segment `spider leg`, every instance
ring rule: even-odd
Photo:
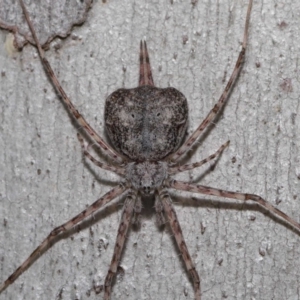
[[[181,172],[190,170],[201,166],[219,156],[228,145],[229,145],[230,141],[228,141],[220,147],[214,154],[212,154],[206,158],[199,162],[195,162],[195,163],[181,165],[169,168],[168,172],[170,176],[171,175],[174,175]]]
[[[87,122],[84,118],[78,111],[65,92],[59,82],[54,72],[45,56],[44,52],[38,40],[35,30],[33,26],[26,8],[22,0],[20,0],[21,6],[34,40],[38,49],[38,52],[42,62],[47,74],[53,85],[61,97],[63,101],[67,107],[70,113],[73,117],[84,129],[87,133],[101,148],[107,155],[115,161],[120,163],[123,162],[123,158],[100,137],[96,132]]]
[[[125,169],[121,167],[118,167],[104,163],[96,159],[89,153],[87,148],[84,142],[84,140],[81,134],[79,133],[77,133],[77,137],[81,145],[83,154],[92,162],[97,166],[101,168],[106,170],[111,171],[119,175],[124,176],[125,172]]]
[[[155,197],[155,204],[156,218],[156,222],[159,227],[165,224],[166,222],[164,212],[163,205],[161,200],[158,194],[156,194]]]
[[[141,196],[139,195],[137,195],[134,208],[132,220],[132,224],[136,226],[139,226],[140,224],[140,216],[142,209],[142,205]]]
[[[300,224],[294,220],[286,214],[261,197],[257,195],[244,193],[234,192],[218,189],[201,185],[192,184],[185,182],[173,180],[169,184],[168,186],[177,190],[181,190],[203,194],[216,196],[240,200],[244,202],[251,200],[257,203],[265,209],[270,212],[274,215],[283,219],[300,233]]]
[[[148,52],[147,47],[146,41],[141,41],[140,44],[140,67],[139,82],[139,86],[147,85],[154,86],[154,84],[151,69],[150,61]]]
[[[124,245],[127,233],[131,220],[135,204],[136,198],[136,191],[130,190],[125,201],[120,224],[118,230],[114,251],[109,270],[106,277],[104,286],[105,290],[104,295],[104,300],[109,300],[111,296],[112,281],[116,274],[119,263]]]
[[[252,4],[252,0],[250,0],[248,6],[243,39],[242,49],[239,54],[235,67],[225,88],[221,96],[218,101],[213,108],[199,126],[194,132],[180,148],[173,154],[168,157],[173,162],[178,161],[180,157],[187,153],[187,152],[193,145],[204,129],[209,125],[226,102],[228,98],[229,93],[232,87],[236,81],[239,74],[242,68],[243,63],[245,55],[247,42],[249,22],[250,20],[250,15]]]
[[[163,189],[159,191],[159,195],[166,215],[178,246],[187,270],[191,277],[193,283],[195,296],[195,300],[201,300],[200,293],[201,295],[200,284],[200,278],[195,268],[195,266],[188,251],[182,232],[175,210],[174,210],[170,196],[166,190]]]
[[[50,234],[47,237],[30,255],[7,279],[5,282],[0,285],[0,293],[4,290],[11,284],[31,265],[37,260],[39,256],[52,246],[53,242],[60,233],[68,231],[72,228],[77,224],[85,219],[97,210],[105,205],[118,196],[125,192],[128,188],[128,186],[118,185],[96,201],[87,208],[77,215],[70,220],[52,230]]]

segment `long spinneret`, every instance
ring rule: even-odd
[[[141,41],[140,44],[140,67],[139,82],[139,86],[147,85],[152,86],[154,86],[154,83],[151,69],[150,60],[147,47],[146,41]]]

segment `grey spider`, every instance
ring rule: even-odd
[[[20,0],[24,14],[33,36],[43,65],[51,81],[74,118],[81,126],[85,132],[113,162],[113,164],[101,162],[92,156],[81,135],[77,134],[85,156],[100,168],[111,171],[123,177],[123,181],[80,213],[68,221],[52,230],[48,236],[32,253],[8,278],[0,287],[0,293],[11,284],[46,250],[50,247],[57,236],[69,230],[92,215],[96,211],[118,196],[125,195],[125,201],[110,267],[104,283],[104,300],[111,298],[112,282],[116,274],[127,232],[131,221],[137,223],[142,207],[142,200],[147,200],[149,196],[155,197],[155,207],[158,224],[163,224],[168,221],[188,272],[192,281],[196,300],[201,300],[200,278],[187,248],[168,190],[173,189],[223,197],[244,201],[252,200],[270,212],[282,218],[300,232],[300,224],[259,196],[251,194],[235,192],[174,180],[172,176],[178,173],[199,167],[220,155],[230,142],[224,143],[215,153],[199,162],[188,164],[180,164],[180,161],[194,144],[202,132],[209,125],[226,102],[230,91],[240,72],[245,55],[252,0],[249,1],[244,32],[243,43],[234,69],[224,91],[216,104],[199,126],[187,140],[183,141],[187,126],[188,114],[187,100],[179,91],[173,88],[160,89],[154,86],[146,42],[140,42],[140,66],[139,87],[132,89],[120,89],[111,94],[106,100],[105,113],[105,124],[112,147],[104,141],[87,122],[77,110],[64,91],[44,54],[22,0]]]

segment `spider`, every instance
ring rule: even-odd
[[[179,164],[184,156],[195,143],[200,135],[212,121],[226,102],[228,95],[240,72],[245,55],[252,0],[249,1],[244,32],[243,44],[234,69],[225,89],[219,100],[204,120],[187,140],[183,141],[187,123],[187,102],[184,96],[178,91],[172,88],[160,89],[154,86],[146,42],[140,42],[140,70],[139,87],[132,89],[120,89],[110,95],[106,101],[105,114],[105,122],[108,134],[113,147],[106,143],[87,122],[74,106],[59,83],[40,45],[25,7],[21,0],[21,5],[35,41],[43,64],[50,79],[73,116],[84,130],[110,159],[113,163],[105,163],[98,160],[91,154],[82,136],[78,133],[78,138],[85,156],[93,163],[103,169],[116,173],[122,177],[123,181],[75,217],[51,231],[47,238],[41,243],[25,261],[0,287],[0,293],[11,284],[38,258],[39,254],[48,249],[58,236],[70,230],[118,196],[125,196],[125,201],[113,256],[104,284],[104,299],[108,300],[111,296],[112,282],[117,270],[128,229],[131,222],[138,223],[143,201],[147,201],[150,196],[155,198],[155,207],[158,224],[162,225],[168,221],[188,272],[192,281],[196,300],[201,299],[200,278],[187,248],[168,190],[173,189],[229,198],[242,201],[254,201],[270,212],[280,217],[300,232],[300,224],[259,196],[255,195],[228,191],[191,183],[174,180],[173,175],[196,168],[218,157],[230,142],[224,143],[215,153],[199,162],[188,164]]]

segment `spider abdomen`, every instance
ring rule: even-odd
[[[132,89],[120,89],[114,92],[107,98],[105,108],[105,123],[108,135],[114,147],[124,155],[134,161],[159,160],[174,152],[180,146],[186,130],[188,118],[188,110],[187,101],[183,94],[174,88],[167,88],[163,89],[152,86],[142,86]]]

